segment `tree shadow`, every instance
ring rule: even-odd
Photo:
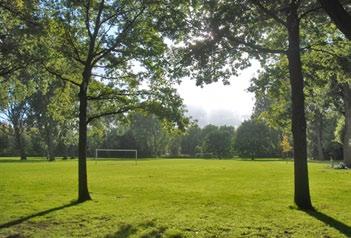
[[[48,162],[48,160],[43,160],[45,159],[39,160],[40,159],[36,160],[25,160],[15,159],[17,160],[13,159],[0,159],[0,163],[39,163]]]
[[[130,224],[123,224],[119,226],[117,231],[113,233],[105,235],[104,238],[128,238],[134,235],[134,236],[137,235],[137,237],[144,238],[158,238],[165,237],[165,235],[167,231],[167,227],[159,226],[152,221],[147,221],[142,223],[134,225],[134,226]],[[168,233],[167,237],[178,238],[183,238],[183,235],[178,232],[174,232],[172,233]]]
[[[119,227],[119,228],[115,233],[106,235],[105,238],[127,238],[136,233],[137,231],[137,229],[131,225],[129,224],[124,224]]]
[[[323,213],[316,210],[312,211],[306,211],[307,214],[330,226],[337,230],[341,233],[348,237],[351,237],[351,228],[350,226],[327,215]]]
[[[288,159],[274,158],[253,158],[255,159],[247,158],[241,158],[237,160],[239,161],[256,162],[290,162],[294,161],[292,159]]]
[[[12,227],[12,226],[20,224],[26,221],[35,217],[43,216],[52,212],[71,207],[76,205],[80,203],[76,201],[73,201],[69,203],[64,205],[49,209],[32,214],[18,219],[13,220],[3,224],[0,224],[0,229]]]

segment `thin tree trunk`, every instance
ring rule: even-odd
[[[345,127],[344,131],[343,150],[344,162],[347,167],[351,169],[351,91],[350,84],[349,86],[348,84],[344,86],[344,96],[345,116]]]
[[[79,138],[78,153],[79,157],[78,162],[78,180],[79,185],[78,192],[78,202],[83,202],[91,199],[88,188],[87,173],[86,159],[87,155],[87,87],[89,78],[89,74],[84,71],[83,76],[83,81],[80,87],[79,98],[80,102],[79,111]]]
[[[325,160],[323,145],[323,120],[322,115],[318,115],[317,124],[318,122],[317,133],[317,143],[318,159],[321,160]]]
[[[322,114],[318,111],[314,112],[316,113],[315,117],[316,117],[313,121],[313,132],[312,130],[313,135],[312,148],[313,148],[312,152],[313,154],[313,158],[317,160],[323,160],[325,159],[323,145],[323,121]]]
[[[294,200],[297,206],[302,209],[312,209],[312,205],[310,197],[307,160],[306,122],[304,108],[304,95],[303,88],[304,86],[300,53],[299,21],[297,13],[297,7],[292,4],[287,18],[289,43],[288,54],[289,68],[292,102],[292,129],[294,149],[294,167],[295,189]]]
[[[23,141],[21,130],[18,125],[14,124],[14,130],[15,138],[17,149],[18,152],[20,156],[20,160],[27,160],[27,156],[26,156],[24,140]]]
[[[54,151],[53,153],[53,148],[52,131],[50,129],[50,123],[47,123],[45,126],[46,138],[47,154],[47,158],[49,161],[53,161],[55,160]]]

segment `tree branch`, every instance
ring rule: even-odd
[[[318,7],[311,8],[300,14],[302,15],[299,16],[299,20],[303,19],[305,17],[311,13],[322,9],[322,7],[320,6],[316,6]]]
[[[131,77],[135,77],[138,75],[134,74],[130,74],[122,76],[117,77],[113,77],[109,76],[96,74],[92,73],[92,76],[103,79],[112,80],[118,80]]]
[[[93,64],[95,64],[103,58],[114,50],[121,42],[125,34],[126,34],[136,21],[139,18],[146,8],[144,5],[136,15],[135,15],[133,19],[126,24],[122,31],[116,39],[113,45],[107,49],[105,49],[97,53],[96,55],[100,55],[95,59]]]
[[[264,6],[263,5],[260,1],[261,0],[251,0],[251,2],[255,5],[265,14],[273,19],[278,23],[283,25],[283,26],[287,27],[287,23],[276,15],[274,12],[269,9],[268,9]]]
[[[133,93],[131,93],[126,90],[120,90],[122,91],[117,93],[115,92],[105,94],[101,94],[96,96],[87,96],[87,99],[90,100],[116,100],[121,99],[122,96],[136,96],[149,95],[153,95],[153,93],[145,90],[141,90]]]
[[[4,76],[3,77],[22,68],[26,68],[28,66],[26,65],[16,65],[18,66],[4,68],[0,68],[0,76]],[[3,81],[3,82],[8,80],[5,80],[7,79],[1,81]]]
[[[51,74],[59,78],[64,81],[66,81],[77,86],[80,86],[80,84],[74,81],[62,76],[61,74],[56,72],[52,69],[48,68],[50,67],[44,66],[45,69]]]
[[[351,15],[345,10],[343,6],[340,2],[339,0],[318,0],[321,5],[327,13],[331,19],[341,32],[350,40],[351,40]]]
[[[87,4],[85,5],[84,3],[86,10],[86,14],[85,23],[88,33],[90,39],[92,38],[92,34],[90,28],[90,1],[86,1]]]
[[[329,55],[333,57],[340,57],[340,55],[339,55],[334,52],[330,51],[320,48],[316,48],[312,46],[308,48],[312,50],[312,51],[321,52]]]
[[[32,26],[40,27],[41,26],[40,23],[34,20],[33,20],[31,16],[22,12],[20,9],[16,9],[16,7],[12,4],[13,0],[10,0],[10,4],[9,1],[0,1],[0,10],[1,8],[11,13],[13,16],[18,18],[28,24]]]
[[[88,117],[87,122],[86,120],[86,124],[88,124],[94,120],[105,116],[114,115],[123,113],[127,112],[131,110],[136,110],[134,109],[140,108],[140,106],[136,106],[134,107],[128,107],[122,108],[118,110],[115,111],[105,112]]]
[[[258,45],[254,43],[244,41],[237,38],[230,39],[238,44],[240,44],[250,48],[261,53],[279,54],[287,54],[287,50],[279,49],[274,49],[263,47],[265,46]]]
[[[95,25],[93,35],[93,39],[95,42],[95,39],[98,34],[98,32],[100,28],[102,23],[101,22],[101,18],[102,12],[104,8],[104,0],[101,0],[99,7],[97,16],[95,20]]]
[[[92,62],[96,54],[95,53],[96,39],[97,37],[101,26],[100,25],[101,17],[104,7],[104,0],[101,0],[98,11],[95,21],[95,24],[93,33],[91,33],[90,28],[90,23],[87,25],[86,23],[86,27],[88,31],[90,40],[89,43],[89,47],[87,57],[85,64],[85,66],[88,66],[87,63],[90,64],[89,66],[96,64]],[[86,16],[86,22],[88,19],[89,15]]]
[[[76,55],[76,57],[73,56],[74,59],[76,60],[80,63],[84,65],[85,63],[81,58],[79,52],[79,51],[74,42],[71,36],[70,32],[67,31],[65,32],[68,37],[68,41],[71,46],[72,46],[73,50]]]

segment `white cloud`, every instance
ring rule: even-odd
[[[201,107],[193,106],[187,106],[188,111],[188,115],[192,117],[195,120],[197,120],[200,127],[203,127],[209,124],[211,124],[219,126],[226,125],[235,126],[235,127],[239,126],[242,121],[248,117],[250,116],[248,115],[244,116],[238,114],[233,111],[223,109],[217,110],[211,110],[207,112],[202,108]]]
[[[200,125],[203,126],[207,124],[222,125],[232,125],[237,126],[245,119],[246,119],[251,115],[254,104],[254,95],[246,90],[250,85],[250,80],[255,74],[259,68],[258,62],[253,62],[253,66],[247,69],[242,71],[238,77],[233,77],[230,82],[230,85],[224,85],[220,82],[214,83],[206,85],[202,88],[195,85],[195,80],[185,79],[178,88],[178,91],[187,107],[190,115],[194,118],[198,120]]]

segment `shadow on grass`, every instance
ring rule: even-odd
[[[351,228],[350,226],[327,215],[321,212],[315,210],[313,211],[306,211],[307,214],[315,218],[329,226],[337,230],[341,233],[348,237],[351,237]]]
[[[136,236],[142,238],[158,238],[162,237],[177,238],[183,238],[183,235],[177,231],[173,231],[167,230],[167,227],[159,226],[152,221],[147,221],[142,223],[141,223],[134,226],[130,224],[123,224],[119,226],[117,231],[113,233],[107,235],[103,238],[127,238],[132,236]]]
[[[43,216],[52,212],[71,207],[76,205],[80,203],[76,201],[72,201],[74,202],[57,207],[49,209],[39,212],[23,217],[15,220],[13,220],[3,224],[0,224],[0,229],[7,228],[11,227],[12,226],[20,224],[26,221],[35,217]]]
[[[274,158],[253,158],[255,159],[247,158],[240,158],[236,160],[240,161],[255,162],[293,162],[293,160],[292,159],[288,159]]]
[[[105,238],[127,238],[136,233],[137,231],[138,230],[131,225],[129,224],[124,224],[119,227],[119,228],[115,233],[106,235]]]
[[[38,160],[40,159],[34,160],[21,160],[17,159],[19,160],[11,159],[0,159],[0,163],[34,163],[47,162],[49,161],[45,159],[44,161],[44,159],[40,160],[42,159]]]

